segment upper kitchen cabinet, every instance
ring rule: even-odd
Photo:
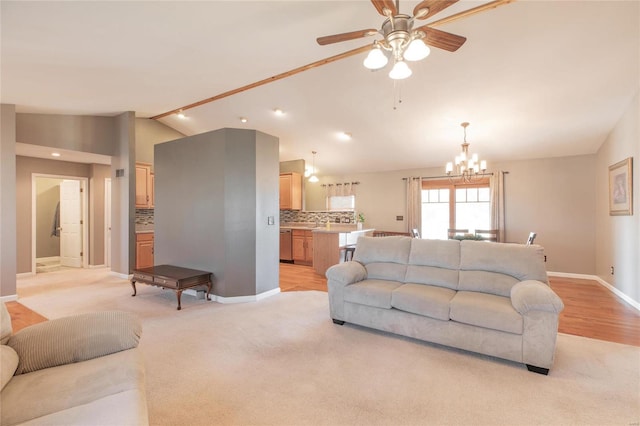
[[[280,174],[280,186],[279,190],[280,198],[280,210],[302,210],[302,176],[298,173],[292,172],[290,173],[284,173]]]
[[[153,201],[154,177],[151,171],[151,164],[143,163],[136,163],[135,169],[136,187],[135,208],[154,208],[154,203]]]

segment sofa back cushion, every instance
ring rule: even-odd
[[[530,245],[469,241],[465,240],[460,242],[460,274],[458,290],[475,291],[509,297],[511,289],[517,282],[528,280],[536,280],[549,284],[544,263],[543,247],[536,245]]]
[[[413,239],[411,242],[411,250],[405,280],[408,283],[412,283],[433,285],[457,290],[459,278],[460,254],[460,242],[456,240]]]
[[[402,236],[376,237],[363,237],[358,238],[353,260],[354,260],[364,265],[367,271],[367,279],[373,279],[388,280],[404,282],[409,254],[411,247],[411,238]]]
[[[6,344],[12,334],[12,327],[11,318],[7,308],[4,302],[2,302],[0,308],[0,344]]]

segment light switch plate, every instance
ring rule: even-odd
[[[274,225],[275,223],[274,216],[268,216],[268,225]]]

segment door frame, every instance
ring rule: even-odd
[[[106,178],[104,183],[105,187],[104,193],[105,197],[104,204],[105,208],[104,213],[104,234],[104,262],[107,267],[111,268],[111,231],[110,227],[112,218],[111,211],[111,197],[112,185],[111,178]]]
[[[36,173],[32,173],[32,187],[31,191],[32,195],[32,226],[31,231],[32,235],[31,242],[31,273],[36,275],[36,179],[43,178],[75,180],[80,181],[80,187],[82,190],[81,200],[82,218],[82,268],[87,268],[89,256],[88,247],[89,247],[88,240],[88,178],[73,176],[59,175]]]

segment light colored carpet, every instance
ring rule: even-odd
[[[103,271],[90,271],[71,279],[63,276],[38,285],[34,279],[19,281],[20,302],[49,318],[96,310],[120,309],[138,314],[143,320],[142,349],[146,359],[148,404],[151,423],[155,425],[415,425],[436,424],[511,425],[555,424],[562,425],[637,425],[640,420],[640,348],[563,334],[559,335],[555,364],[548,377],[531,373],[522,365],[404,338],[351,325],[337,326],[329,319],[327,294],[314,291],[283,293],[256,303],[224,305],[183,295],[183,310],[177,312],[174,292],[148,286],[139,286],[138,296],[132,297],[129,282],[110,276]]]

